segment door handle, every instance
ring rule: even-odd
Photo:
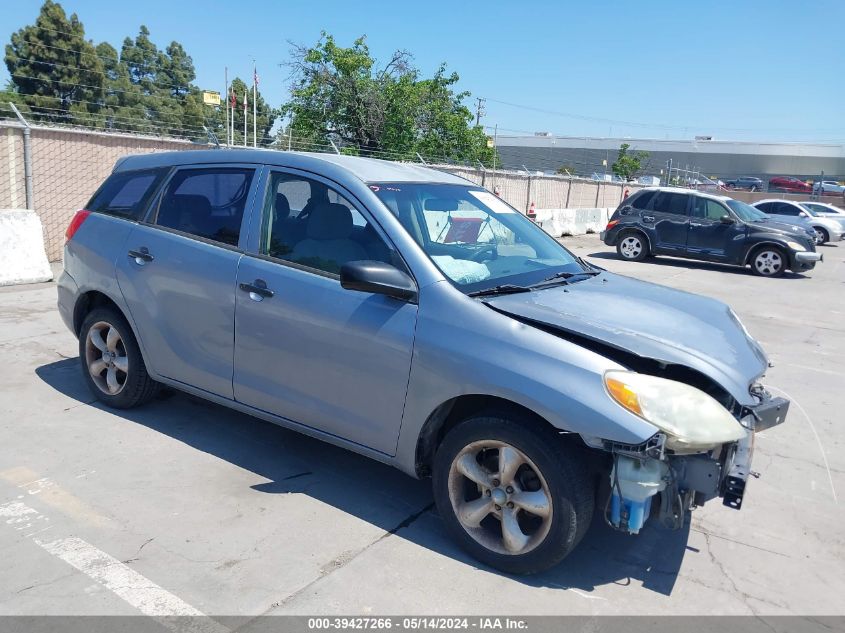
[[[260,279],[256,279],[253,283],[240,283],[239,288],[243,291],[248,292],[251,299],[255,301],[261,301],[265,298],[270,298],[274,296],[274,291],[267,288],[266,284],[267,283]]]
[[[698,227],[705,226],[705,224],[704,223],[700,223],[690,222],[689,226]]]
[[[137,264],[143,266],[145,262],[149,262],[153,261],[154,257],[149,252],[148,247],[141,247],[137,250],[128,250],[128,256],[134,259]]]
[[[642,219],[646,222],[654,222],[655,219],[654,216],[643,216]]]

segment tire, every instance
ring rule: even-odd
[[[750,192],[756,192],[758,191],[758,187],[754,185],[752,185],[750,189]]]
[[[623,260],[640,262],[646,259],[649,255],[648,241],[642,233],[638,231],[626,231],[619,236],[616,247],[618,254]]]
[[[788,265],[788,259],[782,249],[774,246],[765,245],[756,249],[749,258],[752,272],[756,275],[766,277],[777,277],[782,276]]]
[[[93,310],[86,316],[80,329],[79,342],[79,354],[82,373],[89,388],[94,396],[109,407],[121,409],[133,408],[145,403],[154,397],[160,385],[149,377],[138,344],[128,323],[121,313],[112,308],[100,307]]]
[[[512,574],[531,574],[553,567],[566,557],[582,539],[591,522],[594,508],[594,487],[581,458],[565,446],[554,433],[535,429],[509,416],[494,414],[464,420],[448,433],[436,451],[433,472],[433,487],[435,502],[449,532],[462,548],[479,561],[493,568]],[[505,470],[500,470],[499,457],[506,455]],[[509,470],[507,465],[520,464],[515,470]],[[503,471],[506,481],[498,481]],[[537,508],[530,512],[525,507]]]
[[[816,244],[823,244],[829,241],[830,238],[828,232],[822,227],[813,227],[816,234]]]

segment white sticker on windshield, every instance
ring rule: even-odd
[[[518,213],[497,196],[488,191],[484,191],[470,190],[469,193],[497,214],[508,213]]]

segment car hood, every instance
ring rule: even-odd
[[[814,236],[814,231],[810,222],[803,218],[791,218],[787,216],[768,216],[763,220],[750,223],[751,226],[759,227],[763,227],[768,231],[773,231],[792,236],[797,235],[803,235]]]
[[[521,320],[581,336],[642,357],[694,369],[716,382],[743,405],[756,404],[748,389],[768,368],[767,356],[726,304],[709,298],[605,272],[588,280],[521,293],[497,296],[484,300],[493,309]]]

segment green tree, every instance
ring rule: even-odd
[[[649,153],[644,151],[633,151],[629,152],[630,145],[624,142],[620,147],[616,161],[612,164],[611,168],[613,173],[627,181],[635,178],[645,167],[643,163],[648,159]]]
[[[12,34],[10,43],[6,45],[4,60],[10,74],[14,91],[21,95],[23,103],[27,105],[33,117],[37,119],[65,122],[94,122],[104,93],[105,76],[103,65],[91,42],[85,39],[84,28],[76,14],[67,15],[61,5],[51,0],[45,0],[34,25],[27,26]]]
[[[472,125],[473,115],[463,102],[470,93],[455,91],[459,78],[456,73],[447,73],[444,65],[430,78],[421,78],[408,51],[397,51],[386,64],[380,65],[371,55],[364,37],[357,38],[350,47],[339,47],[332,36],[324,32],[314,47],[296,46],[292,51],[292,76],[291,99],[281,107],[281,113],[293,116],[290,128],[278,136],[278,143],[283,144],[289,131],[300,148],[323,146],[329,138],[346,153],[392,158],[416,159],[416,153],[444,160],[480,161],[486,164],[492,163],[494,149],[487,147],[487,138],[482,128]]]

